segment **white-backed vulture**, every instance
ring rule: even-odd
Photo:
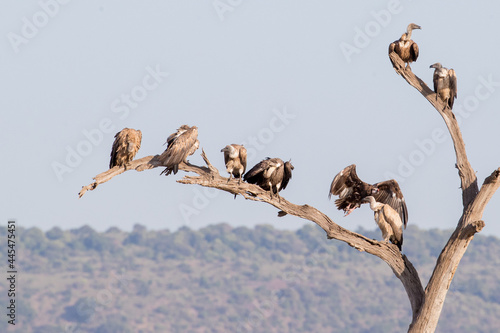
[[[409,63],[416,61],[419,55],[419,49],[417,43],[411,40],[412,29],[421,29],[420,26],[413,23],[410,23],[407,28],[407,32],[402,35],[400,39],[395,41],[389,45],[389,49],[388,53],[394,52],[406,63],[406,67],[409,67]]]
[[[232,144],[224,147],[220,152],[224,152],[224,158],[226,169],[230,176],[228,181],[230,181],[233,176],[239,179],[238,183],[242,183],[241,182],[242,177],[246,170],[247,160],[247,152],[246,148],[241,145],[236,144]]]
[[[371,185],[362,181],[357,175],[356,170],[356,165],[352,164],[338,173],[332,181],[329,193],[329,199],[333,195],[339,196],[335,203],[338,210],[343,210],[348,215],[355,209],[360,207],[363,199],[368,196],[373,196],[376,201],[390,206],[398,213],[406,228],[408,218],[407,207],[403,195],[397,182],[393,179],[377,183]]]
[[[289,181],[292,177],[292,171],[294,168],[290,161],[284,162],[278,158],[268,158],[256,164],[256,165],[244,175],[244,180],[259,186],[263,189],[270,192],[271,197],[274,195],[278,195],[278,192],[286,188]]]
[[[403,241],[403,224],[400,216],[390,205],[379,202],[372,196],[366,196],[362,201],[362,203],[369,203],[371,208],[374,212],[374,218],[381,231],[385,242],[389,241],[397,246],[401,252]]]
[[[435,69],[433,76],[434,91],[436,94],[436,101],[438,96],[448,105],[451,110],[453,107],[454,101],[457,96],[457,79],[455,71],[452,69],[448,69],[444,67],[439,63],[435,63],[429,67]]]
[[[112,147],[112,151],[110,155],[110,162],[109,167],[110,169],[116,166],[124,166],[134,158],[141,146],[142,134],[140,130],[138,130],[127,128],[125,128],[119,132],[115,135],[115,139]]]
[[[182,162],[187,162],[187,157],[193,154],[199,147],[199,142],[197,138],[198,134],[198,130],[196,126],[189,127],[188,125],[182,125],[176,132],[170,135],[167,139],[167,149],[160,155],[159,160],[167,168],[160,173],[162,174],[169,175],[172,171],[175,175],[178,171],[178,165]]]

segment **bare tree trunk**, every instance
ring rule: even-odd
[[[434,107],[440,114],[444,120],[452,138],[456,154],[456,163],[461,183],[464,212],[454,232],[438,258],[436,265],[425,291],[424,301],[418,315],[411,323],[409,332],[434,332],[438,322],[447,293],[456,270],[475,233],[479,232],[484,227],[484,223],[481,219],[485,207],[500,184],[499,178],[500,168],[494,171],[491,176],[486,179],[480,191],[478,190],[477,179],[474,171],[468,160],[465,149],[465,145],[456,119],[451,109],[440,99],[436,95],[422,80],[412,73],[410,69],[405,69],[404,62],[393,51],[389,56],[397,73],[401,75],[407,82],[418,90]]]

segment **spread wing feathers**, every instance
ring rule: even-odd
[[[187,157],[195,152],[199,147],[199,142],[197,139],[198,131],[196,126],[190,127],[184,124],[177,132],[169,136],[167,140],[167,149],[160,155],[159,160],[163,165],[167,167],[161,174],[169,175],[173,171],[175,175],[178,170],[178,165],[182,162],[186,162]],[[183,128],[185,125],[188,129]]]
[[[403,225],[400,217],[398,213],[388,205],[384,204],[378,213],[379,214],[375,213],[375,219],[382,231],[383,235],[385,241],[390,241],[397,246],[401,250],[403,242]],[[385,227],[382,226],[385,225]]]
[[[116,166],[120,166],[124,165],[133,160],[135,156],[140,148],[142,139],[142,134],[140,130],[125,128],[119,132],[115,135],[115,139],[112,147],[112,151],[110,155],[110,163],[109,165],[110,169]]]
[[[361,201],[364,197],[373,193],[377,190],[375,187],[362,181],[357,175],[356,170],[356,165],[352,164],[341,171],[336,175],[331,184],[329,195],[329,199],[333,195],[337,195],[340,197],[335,202],[337,209],[346,211],[351,211],[356,208],[360,207]]]
[[[400,219],[404,224],[405,229],[407,224],[408,219],[408,215],[406,203],[397,181],[393,179],[374,184],[375,187],[379,189],[378,193],[373,194],[373,196],[377,202],[380,202],[389,205],[393,209],[399,214]]]
[[[455,72],[453,69],[449,69],[448,73],[449,79],[450,90],[450,94],[449,105],[451,109],[453,107],[454,99],[457,98],[457,77]]]
[[[329,199],[333,195],[337,195],[341,198],[344,198],[349,195],[353,193],[353,187],[358,184],[363,183],[358,177],[356,171],[356,167],[354,163],[339,172],[334,178],[331,184],[329,195]]]

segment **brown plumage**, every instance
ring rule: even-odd
[[[110,155],[110,163],[109,165],[110,169],[116,166],[124,166],[134,158],[141,146],[142,134],[140,130],[138,130],[127,128],[125,128],[119,132],[115,135],[115,139],[112,147],[112,151]]]
[[[389,45],[389,49],[388,53],[394,52],[405,62],[407,67],[409,67],[409,63],[416,61],[419,55],[419,49],[417,43],[411,40],[412,29],[421,29],[420,26],[413,23],[410,23],[407,28],[407,32],[402,35],[400,39],[395,41]]]
[[[247,160],[247,153],[246,148],[241,145],[236,144],[228,145],[221,150],[221,152],[224,152],[224,158],[226,169],[230,176],[228,181],[230,181],[233,176],[239,179],[238,183],[240,183],[242,177],[246,170]]]
[[[379,202],[372,196],[366,196],[362,201],[362,203],[369,203],[371,208],[374,212],[374,218],[381,231],[385,242],[389,241],[397,246],[401,252],[403,241],[403,224],[400,216],[390,205]]]
[[[167,168],[160,173],[168,176],[173,171],[175,175],[178,171],[178,165],[183,162],[187,162],[187,157],[193,154],[199,147],[199,142],[197,138],[198,134],[198,130],[196,126],[189,127],[188,125],[182,125],[176,132],[170,135],[167,139],[167,149],[160,155],[159,160]]]
[[[434,93],[436,93],[436,101],[438,96],[448,105],[451,110],[453,108],[454,100],[457,96],[457,79],[455,71],[452,69],[448,69],[444,67],[439,63],[435,63],[429,67],[435,69],[433,76]]]
[[[268,158],[256,164],[256,165],[244,175],[244,180],[250,183],[256,184],[266,191],[270,191],[271,198],[274,195],[278,195],[278,192],[285,189],[289,181],[292,177],[292,171],[294,168],[290,161],[284,162],[278,158]]]
[[[335,177],[330,185],[329,198],[333,195],[340,196],[335,202],[337,209],[342,210],[348,215],[362,204],[362,200],[368,196],[373,196],[377,202],[390,205],[399,215],[406,228],[408,218],[407,209],[403,195],[398,184],[395,180],[388,180],[371,185],[364,182],[357,176],[355,163],[341,170]]]

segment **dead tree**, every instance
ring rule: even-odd
[[[457,159],[456,165],[461,182],[463,206],[463,215],[459,220],[457,226],[440,255],[428,284],[424,290],[418,273],[408,258],[398,250],[397,246],[386,242],[374,240],[343,228],[335,223],[326,215],[310,205],[296,205],[279,196],[271,197],[268,192],[253,184],[243,183],[239,184],[237,180],[222,177],[217,169],[212,165],[203,151],[202,156],[207,166],[198,166],[187,163],[181,163],[178,169],[198,176],[186,176],[176,182],[184,184],[196,184],[207,187],[211,187],[237,195],[242,195],[245,199],[267,203],[279,209],[278,216],[293,215],[314,222],[326,232],[327,238],[342,241],[362,252],[366,252],[378,257],[387,263],[406,290],[412,309],[412,321],[407,332],[434,332],[448,291],[455,272],[471,240],[485,225],[481,218],[486,205],[500,185],[500,168],[496,169],[483,183],[479,190],[476,176],[467,158],[464,144],[458,124],[453,113],[424,82],[412,73],[410,69],[405,69],[403,61],[394,52],[389,55],[395,69],[408,83],[414,87],[430,102],[443,118],[452,137]],[[141,171],[164,166],[158,160],[159,155],[142,157],[123,166],[117,166],[96,176],[93,183],[83,187],[78,196],[83,197],[87,190],[93,190],[99,185],[126,171],[132,170]]]

